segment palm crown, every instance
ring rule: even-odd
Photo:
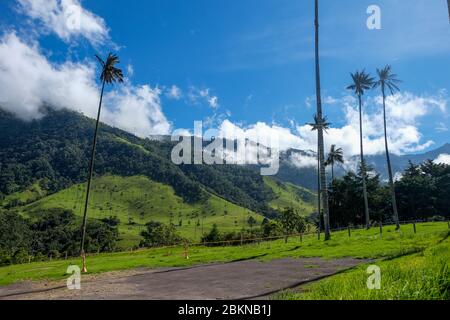
[[[121,69],[115,67],[115,65],[119,63],[119,59],[118,56],[111,53],[110,52],[105,63],[97,54],[96,57],[101,65],[102,67],[102,72],[100,78],[103,81],[108,84],[111,84],[115,82],[119,82],[122,83],[123,81],[123,74]]]
[[[337,163],[344,163],[343,153],[343,149],[341,148],[336,149],[336,145],[332,145],[326,162],[326,165],[331,165]]]
[[[312,127],[312,131],[315,131],[319,129],[319,127],[323,127],[322,128],[326,133],[328,128],[329,130],[331,123],[327,122],[327,118],[325,117],[322,118],[320,122],[317,114],[315,114],[314,117],[314,123],[308,123],[308,125]]]
[[[364,95],[364,92],[372,88],[374,84],[374,79],[367,73],[364,70],[361,72],[358,71],[354,73],[351,73],[351,78],[352,76],[353,83],[346,88],[350,90],[354,91],[356,95],[360,96]]]
[[[377,81],[373,83],[373,88],[382,87],[382,89],[386,88],[386,87],[390,90],[391,94],[394,94],[395,92],[400,90],[398,86],[398,85],[402,81],[397,78],[397,75],[392,73],[392,66],[388,65],[382,69],[377,69],[378,79]]]

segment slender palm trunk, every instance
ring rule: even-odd
[[[317,146],[318,150],[317,148],[317,179],[318,201],[317,205],[318,209],[318,238],[320,241],[320,235],[322,227],[321,224],[322,219],[321,204],[321,192],[320,173],[320,166],[319,147],[319,143]]]
[[[331,237],[330,232],[329,217],[329,213],[328,192],[327,188],[325,167],[324,158],[324,149],[323,124],[320,124],[318,130],[319,157],[320,167],[320,177],[322,198],[323,214],[324,219],[325,239],[327,242]],[[318,119],[322,122],[323,117],[321,96],[320,75],[319,50],[319,27],[318,16],[319,18],[318,0],[315,0],[315,58],[316,80],[316,89],[317,111],[317,115]]]
[[[332,163],[331,164],[332,168],[331,166],[332,172],[331,170],[332,176],[332,184],[334,181],[334,162]]]
[[[394,221],[396,225],[397,230],[400,229],[399,219],[398,214],[396,198],[395,191],[395,185],[393,179],[393,175],[389,151],[387,133],[386,108],[386,101],[385,88],[382,84],[383,106],[384,127],[385,141],[386,156],[389,178],[389,182],[392,200],[393,214]]]
[[[366,170],[364,157],[363,138],[363,132],[362,111],[362,99],[361,95],[358,95],[359,103],[359,109],[360,131],[360,147],[361,165],[361,169],[363,188],[364,204],[365,212],[366,228],[369,229],[370,227],[370,218],[368,200],[367,190],[366,175]]]
[[[88,206],[89,202],[91,185],[93,173],[95,156],[96,147],[100,116],[104,90],[105,86],[105,81],[103,81],[99,104],[98,112],[95,129],[93,140],[91,155],[89,167],[88,179],[84,211],[82,227],[81,229],[82,233],[80,249],[80,253],[83,258],[83,269],[85,269],[85,255],[84,248],[86,231],[87,221]],[[85,272],[87,271],[83,270]]]

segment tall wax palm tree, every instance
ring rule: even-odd
[[[328,193],[326,181],[325,163],[324,156],[324,148],[323,125],[322,121],[323,117],[322,106],[321,93],[320,72],[319,49],[319,7],[318,0],[315,0],[315,64],[316,86],[317,117],[321,123],[318,123],[318,151],[320,167],[320,181],[322,197],[323,214],[324,218],[325,240],[327,241],[331,239],[329,217],[329,212]]]
[[[332,173],[332,183],[334,180],[334,165],[338,163],[344,164],[343,151],[343,149],[341,148],[336,149],[336,145],[332,145],[326,161],[326,166],[331,165]]]
[[[362,110],[362,98],[365,92],[373,87],[374,79],[368,74],[364,70],[361,72],[358,71],[351,75],[353,83],[346,88],[353,91],[358,96],[359,108],[360,134],[360,150],[362,177],[363,189],[364,203],[366,224],[366,228],[369,229],[370,227],[370,217],[368,200],[367,189],[366,175],[364,155],[363,140],[363,133]]]
[[[400,228],[397,205],[395,191],[395,187],[393,179],[393,175],[389,152],[387,132],[386,109],[386,90],[387,88],[392,95],[397,91],[399,91],[398,85],[401,81],[397,79],[397,75],[392,73],[392,69],[390,65],[388,65],[382,69],[377,69],[378,79],[374,84],[374,88],[380,87],[381,89],[383,101],[383,112],[384,128],[385,146],[386,156],[389,178],[389,182],[391,194],[394,220],[396,224],[397,230]]]
[[[87,272],[85,250],[84,251],[87,220],[88,207],[90,195],[91,184],[93,173],[98,131],[103,97],[105,86],[107,84],[112,84],[116,82],[123,83],[123,74],[121,69],[115,67],[119,62],[119,58],[110,52],[105,62],[99,56],[95,55],[101,66],[102,70],[100,78],[102,82],[102,86],[96,123],[92,147],[89,169],[87,187],[85,202],[84,212],[81,231],[82,232],[80,250],[83,261],[83,272]]]
[[[318,194],[317,198],[318,202],[317,201],[318,217],[318,233],[319,239],[320,241],[321,225],[322,214],[321,205],[321,191],[320,170],[320,163],[319,150],[320,146],[318,142],[317,149],[317,191],[318,189],[317,194]],[[326,132],[330,125],[331,124],[327,122],[326,118],[323,118],[321,122],[319,120],[316,113],[314,117],[314,122],[312,123],[307,123],[312,127],[312,131],[315,131],[319,129],[320,123],[323,123],[322,124],[323,130]]]

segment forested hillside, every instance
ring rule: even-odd
[[[0,142],[0,200],[5,208],[12,207],[34,201],[43,196],[68,188],[73,185],[85,182],[92,135],[94,127],[94,121],[77,113],[66,111],[48,111],[44,118],[30,122],[24,122],[0,110],[0,131],[2,138]],[[108,174],[123,176],[143,175],[156,182],[169,185],[186,203],[194,204],[203,201],[212,194],[216,195],[238,205],[273,218],[277,213],[270,204],[277,196],[259,173],[244,166],[199,166],[189,165],[175,166],[169,158],[173,146],[171,142],[138,138],[121,130],[105,125],[101,125],[95,167],[95,176],[102,176]],[[21,197],[10,197],[19,192]],[[23,195],[28,192],[29,197]],[[1,201],[6,198],[10,201]]]

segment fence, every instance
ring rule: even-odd
[[[149,249],[166,249],[168,250],[178,248],[183,249],[184,255],[186,259],[189,259],[189,248],[212,246],[224,246],[222,247],[240,245],[240,246],[252,244],[259,244],[267,242],[271,242],[283,239],[287,241],[291,238],[299,238],[302,243],[305,236],[317,235],[320,240],[320,234],[317,230],[315,231],[300,233],[293,233],[284,235],[269,237],[241,238],[242,239],[208,242],[203,241],[201,242],[195,242],[183,241],[175,243],[171,245],[157,246],[146,248],[130,248],[124,251],[135,252],[145,251]],[[364,230],[366,227],[362,225],[356,226],[348,225],[350,226],[331,229],[330,232],[340,232],[348,230],[348,236],[352,238],[352,231]],[[400,221],[399,225],[412,225],[414,233],[417,233],[417,228],[416,224],[421,223],[430,222],[425,220],[410,220],[408,221]],[[378,223],[377,225],[372,225],[372,227],[380,227],[380,236],[382,236],[382,227],[393,226],[397,223],[392,223],[382,224]],[[86,256],[94,256],[100,253],[91,253]],[[72,258],[79,258],[77,257],[68,257],[66,254],[65,259]],[[450,221],[447,222],[448,229],[450,229]],[[443,224],[445,221],[442,221]]]

